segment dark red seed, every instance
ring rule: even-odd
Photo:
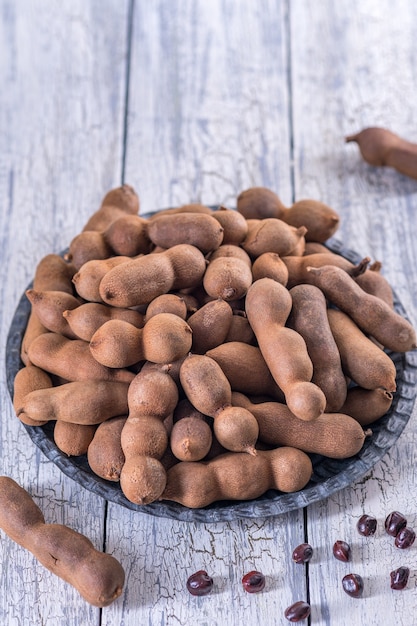
[[[376,518],[366,514],[365,514],[360,517],[357,523],[357,529],[359,533],[364,536],[370,536],[375,534],[377,527],[377,522]]]
[[[259,592],[263,590],[265,586],[265,576],[261,572],[255,571],[251,571],[243,576],[242,581],[243,588],[249,593],[255,593]]]
[[[298,564],[302,564],[306,563],[310,561],[313,555],[313,549],[311,545],[307,543],[302,543],[296,547],[293,551],[292,556],[293,561]]]
[[[388,534],[394,537],[407,525],[407,520],[404,515],[397,511],[392,511],[387,517],[385,521],[385,529]]]
[[[342,581],[342,585],[345,592],[351,597],[358,598],[362,595],[364,586],[362,577],[360,575],[351,573],[343,577]]]
[[[203,570],[199,570],[190,576],[187,581],[187,588],[190,593],[195,596],[202,596],[206,595],[212,591],[213,585],[213,579]]]
[[[311,612],[311,607],[307,602],[299,601],[288,607],[285,611],[284,616],[291,622],[298,622],[308,618]]]
[[[390,583],[391,589],[397,590],[401,590],[405,588],[408,582],[410,571],[408,567],[400,567],[390,573]]]
[[[406,549],[410,547],[414,542],[416,538],[416,534],[414,530],[407,526],[402,528],[396,536],[394,542],[396,547],[402,549]]]
[[[339,540],[334,543],[333,548],[333,554],[335,558],[341,561],[346,562],[350,560],[350,554],[351,552],[349,544],[344,541]]]

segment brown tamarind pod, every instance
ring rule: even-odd
[[[13,406],[16,414],[23,423],[32,426],[40,426],[46,424],[48,420],[38,421],[33,420],[24,414],[22,410],[24,399],[30,392],[41,389],[50,388],[53,386],[51,378],[44,370],[33,365],[29,364],[18,371],[15,377],[13,389]]]
[[[96,380],[83,380],[66,383],[56,387],[35,390],[26,395],[23,400],[20,412],[35,421],[49,421],[60,420],[77,424],[96,425],[111,417],[127,413],[128,407],[128,392],[129,384],[121,382]]]
[[[252,283],[252,274],[251,269],[244,260],[234,257],[225,257],[221,258],[217,258],[209,262],[203,278],[203,286],[208,295],[214,298],[220,298],[226,301],[226,302],[239,299],[245,296],[248,288]]]
[[[342,365],[338,347],[331,330],[328,319],[326,299],[320,289],[312,285],[301,284],[292,288],[289,292],[292,298],[293,306],[287,324],[291,328],[297,331],[303,338],[306,343],[308,353],[313,365],[313,372],[312,381],[322,389],[326,398],[326,413],[333,413],[339,411],[345,400],[347,391],[346,380],[342,369]]]
[[[394,300],[392,287],[386,279],[380,272],[381,267],[381,263],[375,261],[365,272],[355,277],[355,281],[365,292],[378,297],[385,301],[393,310],[394,307]]]
[[[148,219],[151,221],[158,219],[162,216],[167,215],[182,213],[199,213],[211,215],[214,211],[209,207],[200,203],[188,203],[177,207],[173,207],[162,209],[158,211],[151,215]]]
[[[95,474],[106,480],[117,482],[120,480],[120,473],[125,461],[125,457],[121,445],[121,433],[127,418],[126,415],[111,417],[97,426],[93,438],[90,443],[87,450],[87,459],[90,467]]]
[[[247,234],[248,228],[247,222],[243,215],[237,211],[221,206],[218,210],[213,212],[212,215],[221,225],[223,229],[223,236],[222,245],[233,244],[237,246],[244,240]]]
[[[238,258],[247,263],[248,266],[251,267],[252,263],[250,256],[239,246],[235,244],[228,243],[222,243],[217,249],[210,253],[208,257],[210,262],[220,257],[225,258],[229,257]]]
[[[322,243],[331,237],[337,230],[340,224],[340,216],[335,210],[322,202],[311,199],[303,199],[296,202],[289,208],[284,211],[280,219],[290,225],[297,227],[306,226],[305,241],[313,241]]]
[[[393,397],[392,393],[380,387],[375,389],[370,390],[356,386],[348,389],[347,396],[344,404],[341,408],[341,412],[353,417],[357,422],[363,426],[371,424],[386,414],[392,405]]]
[[[275,280],[285,286],[286,286],[288,282],[289,274],[287,266],[278,254],[271,252],[265,252],[255,259],[252,266],[253,281],[266,277]]]
[[[300,450],[287,446],[283,446],[272,450],[258,450],[256,457],[240,453],[224,453],[206,462],[202,461],[194,463],[180,462],[168,470],[166,487],[160,498],[177,502],[190,508],[202,508],[216,501],[229,500],[251,500],[257,498],[270,489],[289,493],[297,491],[306,486],[312,476],[312,464],[307,454]]]
[[[211,448],[212,442],[212,431],[210,426],[201,414],[199,417],[194,411],[190,416],[186,416],[176,421],[173,426],[170,437],[170,443],[171,449],[176,458],[181,461],[198,461],[206,457]]]
[[[302,336],[297,332],[285,326],[292,307],[292,299],[290,293],[283,285],[269,278],[264,278],[254,282],[248,291],[246,298],[246,314],[258,341],[258,344],[266,363],[275,381],[284,393],[286,402],[292,412],[301,419],[314,420],[325,410],[326,398],[323,392],[315,383],[311,382],[313,374],[313,365],[308,353],[306,344]]]
[[[168,293],[158,296],[151,301],[146,308],[145,319],[147,321],[156,314],[163,313],[169,313],[174,314],[185,320],[188,315],[188,308],[184,297],[179,294]]]
[[[365,271],[370,259],[366,256],[359,264],[355,265],[347,259],[340,255],[330,252],[325,253],[316,253],[311,255],[301,256],[287,256],[282,258],[283,263],[286,265],[288,272],[287,288],[290,289],[296,285],[302,283],[312,283],[312,278],[308,268],[311,267],[321,267],[324,265],[334,265],[342,269],[349,274],[356,277]]]
[[[108,271],[102,279],[100,285],[100,295],[103,301],[114,306],[126,308],[150,303],[154,298],[170,291],[195,287],[201,280],[206,268],[206,261],[201,251],[194,246],[186,244],[179,244],[161,253],[142,256],[115,267]]]
[[[112,222],[102,233],[103,239],[111,249],[113,254],[123,256],[133,257],[142,254],[150,253],[151,245],[147,232],[147,220],[139,215],[129,215],[123,215]]]
[[[315,420],[308,422],[299,419],[293,415],[286,405],[275,402],[264,402],[253,404],[245,395],[238,393],[232,393],[232,403],[246,408],[252,412],[259,424],[259,439],[265,443],[275,446],[281,445],[296,447],[308,453],[320,454],[329,458],[342,459],[352,457],[361,450],[365,441],[365,434],[360,424],[352,417],[346,414],[338,413],[324,413]]]
[[[36,338],[29,347],[29,358],[32,363],[52,374],[59,376],[69,381],[90,380],[101,380],[127,382],[131,382],[134,377],[133,373],[124,369],[114,369],[106,367],[97,362],[92,355],[88,343],[78,339],[70,340],[56,333],[48,332]]]
[[[93,230],[90,231],[84,230],[73,238],[70,244],[68,252],[65,254],[65,258],[74,265],[78,271],[86,262],[93,260],[101,260],[109,258],[112,254],[112,250],[110,246],[103,237],[102,232]]]
[[[231,406],[231,389],[230,384],[220,367],[214,360],[205,355],[192,354],[184,359],[180,368],[180,379],[185,395],[197,410],[206,415],[214,418],[214,433],[219,442],[227,449],[236,452],[240,451],[247,452],[251,455],[256,454],[255,445],[258,435],[258,428],[256,420],[249,411]]]
[[[345,272],[337,267],[328,265],[320,268],[310,268],[311,279],[324,293],[328,300],[350,316],[362,331],[372,336],[383,346],[393,351],[404,352],[417,347],[415,330],[409,322],[395,311],[385,302],[380,298],[367,293]]]
[[[138,214],[140,207],[140,203],[138,195],[132,186],[126,184],[115,188],[106,193],[102,200],[100,208],[91,215],[84,227],[82,231],[104,231],[112,221],[125,214]]]
[[[331,330],[339,351],[343,369],[347,376],[361,387],[368,389],[375,389],[380,387],[392,393],[396,390],[396,368],[390,357],[378,346],[365,335],[351,318],[342,311],[335,309],[328,309],[327,314]]]
[[[106,322],[115,319],[122,320],[131,324],[137,328],[142,328],[144,324],[144,316],[136,310],[111,307],[100,303],[92,302],[87,302],[74,309],[64,311],[63,315],[72,331],[77,338],[90,342],[95,332]]]
[[[322,243],[314,241],[306,241],[304,255],[306,256],[312,254],[320,253],[329,254],[333,254],[331,250]]]
[[[66,319],[63,314],[66,310],[74,309],[80,306],[80,301],[75,297],[69,293],[57,291],[40,291],[33,289],[28,289],[25,293],[32,306],[32,308],[41,323],[47,330],[61,334],[69,338],[73,339],[77,337],[70,327]]]
[[[237,312],[233,314],[230,326],[228,332],[224,341],[225,343],[232,342],[240,342],[245,343],[251,345],[255,345],[256,341],[256,338],[250,325],[248,321],[245,313]]]
[[[234,316],[230,305],[225,301],[221,299],[217,299],[207,303],[200,308],[188,318],[187,322],[192,332],[192,344],[191,349],[193,353],[202,354],[224,342],[229,331]]]
[[[267,218],[260,221],[258,225],[249,231],[247,236],[241,245],[246,252],[253,258],[255,258],[266,252],[273,252],[282,256],[291,255],[299,242],[304,239],[306,228],[302,226],[296,228],[277,218]]]
[[[81,297],[90,302],[94,302],[103,303],[99,290],[100,283],[105,274],[113,268],[119,265],[132,260],[130,257],[122,256],[115,256],[107,259],[87,261],[73,276],[73,283],[76,291]]]
[[[156,245],[167,249],[180,244],[186,244],[194,246],[200,250],[205,254],[217,248],[221,245],[223,238],[223,228],[219,222],[211,215],[196,213],[176,213],[178,214],[161,215],[156,219],[148,223],[148,235],[151,241]]]
[[[233,341],[221,344],[213,349],[207,351],[206,355],[216,361],[222,370],[228,380],[233,391],[238,391],[251,395],[266,395],[281,402],[284,401],[284,394],[273,378],[259,348],[243,342]]]
[[[387,129],[378,127],[368,127],[357,133],[346,137],[346,142],[357,142],[363,159],[372,166],[386,166],[394,168],[399,172],[413,179],[417,179],[417,144],[408,141],[398,135]]]
[[[80,456],[86,454],[89,446],[94,436],[96,429],[96,425],[80,424],[65,422],[61,420],[57,420],[55,424],[53,433],[54,441],[58,449],[68,456]]]
[[[287,208],[281,201],[275,192],[265,187],[252,187],[238,194],[237,201],[237,210],[247,219],[252,219],[281,218]]]

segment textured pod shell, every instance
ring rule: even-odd
[[[221,245],[223,238],[223,227],[213,216],[202,213],[178,213],[176,214],[164,214],[149,222],[148,229],[148,236],[155,245],[167,249],[179,244],[187,244],[195,246],[205,254],[217,248]]]
[[[237,210],[247,219],[281,218],[286,209],[285,205],[281,201],[275,192],[265,187],[252,187],[240,193],[237,199]]]
[[[248,235],[241,245],[246,252],[252,257],[255,258],[266,252],[273,252],[281,256],[290,255],[297,246],[298,243],[303,239],[306,232],[306,228],[302,226],[296,228],[287,224],[280,219],[273,218],[269,218],[263,220],[248,232]]]
[[[307,230],[305,237],[306,241],[323,242],[330,238],[337,230],[340,224],[340,216],[336,211],[327,205],[319,201],[311,199],[304,199],[294,203],[291,207],[284,212],[281,218],[286,223],[295,227],[305,226]]]
[[[206,292],[211,296],[215,298],[220,298],[226,301],[230,301],[239,299],[246,295],[248,289],[252,283],[252,273],[250,267],[241,259],[234,257],[226,257],[222,258],[218,258],[210,262],[206,270],[203,280],[203,285]]]

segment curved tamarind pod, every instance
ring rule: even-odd
[[[112,307],[99,303],[93,302],[87,302],[74,309],[64,311],[63,315],[74,334],[78,338],[89,342],[95,333],[102,325],[108,321],[116,319],[128,322],[137,328],[142,328],[144,324],[144,316],[140,313],[132,309],[127,309]]]
[[[376,166],[386,166],[394,168],[399,172],[413,179],[417,179],[417,144],[407,141],[398,135],[387,129],[378,127],[370,127],[364,129],[358,133],[345,137],[346,142],[357,142],[362,156],[365,161],[371,165]]]
[[[309,356],[313,364],[313,372],[312,381],[320,387],[326,396],[326,413],[332,413],[339,411],[345,400],[347,391],[346,379],[343,372],[339,350],[331,330],[328,319],[326,299],[322,291],[313,285],[301,284],[290,289],[293,304],[287,325],[297,331],[305,340]]]
[[[392,287],[386,279],[380,272],[381,268],[381,262],[375,261],[372,265],[361,274],[355,277],[355,282],[365,291],[370,294],[378,297],[385,301],[393,310],[394,307],[394,300]]]
[[[59,333],[71,339],[77,338],[76,334],[71,329],[64,315],[64,311],[74,309],[80,306],[80,302],[77,298],[70,294],[65,292],[48,290],[46,291],[40,291],[33,289],[28,289],[25,293],[32,307],[42,325],[48,330],[54,332]]]
[[[47,524],[41,511],[27,491],[7,476],[0,476],[0,528],[14,541],[32,553],[43,566],[75,588],[87,602],[98,607],[108,606],[122,594],[125,578],[125,572],[119,561],[110,555],[97,551],[88,538],[67,526],[59,524]]]
[[[286,265],[288,272],[287,288],[290,289],[296,285],[302,283],[311,283],[311,275],[308,270],[309,267],[321,267],[324,265],[334,265],[342,269],[349,274],[356,277],[365,272],[370,259],[367,257],[361,260],[359,264],[355,265],[350,261],[342,256],[331,252],[319,253],[303,256],[287,256],[282,258],[283,263]]]
[[[292,307],[292,299],[290,293],[283,285],[269,278],[256,280],[249,289],[246,298],[246,311],[248,319],[257,338],[262,355],[274,379],[285,395],[286,402],[292,412],[301,419],[310,420],[317,418],[325,410],[326,398],[322,390],[315,384],[311,382],[313,374],[313,365],[308,354],[306,343],[300,334],[285,325]]]
[[[360,424],[352,417],[346,414],[338,413],[324,413],[315,420],[308,422],[299,419],[294,416],[285,404],[274,402],[264,402],[253,404],[247,397],[240,393],[232,393],[232,404],[245,407],[253,413],[259,423],[259,439],[265,443],[275,446],[281,445],[299,448],[305,452],[323,455],[330,458],[343,459],[353,456],[361,450],[365,440],[365,434]]]
[[[32,426],[40,426],[46,424],[48,420],[36,421],[25,415],[22,410],[24,401],[27,395],[33,391],[41,389],[51,388],[53,385],[51,378],[44,370],[34,365],[30,364],[18,370],[14,380],[13,393],[13,404],[16,415],[23,423]]]
[[[312,463],[307,454],[295,448],[284,446],[271,450],[258,450],[256,456],[251,456],[244,453],[229,452],[220,455],[209,461],[189,462],[179,462],[168,470],[166,487],[160,499],[178,502],[190,508],[201,508],[220,500],[253,500],[272,488],[287,493],[298,491],[307,485],[312,475]]]
[[[346,272],[337,267],[328,265],[317,268],[312,267],[308,270],[311,274],[311,282],[320,288],[328,299],[341,310],[348,314],[361,330],[372,336],[380,343],[388,349],[399,352],[404,352],[417,347],[415,330],[409,322],[395,311],[391,309],[389,305],[378,297],[366,293],[361,288]]]
[[[351,318],[342,311],[335,309],[328,309],[327,314],[330,328],[338,348],[344,373],[352,380],[361,387],[368,389],[374,389],[380,387],[393,393],[396,389],[396,368],[391,358],[378,346],[365,335]]]
[[[393,394],[385,389],[378,388],[370,390],[359,387],[351,387],[348,391],[345,403],[341,408],[341,412],[351,416],[363,426],[371,424],[387,413],[391,406],[393,399]]]

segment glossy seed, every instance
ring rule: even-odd
[[[202,596],[206,595],[212,591],[213,585],[213,579],[209,576],[205,570],[199,570],[190,576],[187,581],[187,588],[190,594],[197,596]]]
[[[416,538],[416,534],[414,530],[407,526],[402,528],[396,536],[394,542],[396,547],[402,549],[406,549],[410,547],[414,542]]]
[[[401,590],[405,588],[408,582],[410,571],[408,567],[403,566],[398,568],[390,573],[390,583],[391,589],[397,590]]]
[[[341,540],[339,540],[334,543],[333,548],[333,554],[335,558],[341,561],[346,562],[350,561],[350,556],[351,552],[349,544]]]
[[[377,522],[376,518],[366,514],[365,514],[360,517],[357,523],[357,529],[359,533],[364,536],[371,536],[375,534],[377,527]]]
[[[385,521],[385,529],[388,534],[394,537],[407,525],[407,520],[403,514],[397,511],[392,511],[387,517]]]
[[[307,543],[302,543],[296,547],[293,551],[292,556],[293,561],[298,564],[302,564],[306,563],[310,561],[313,555],[313,549],[311,545]]]
[[[302,601],[298,601],[290,606],[285,610],[284,615],[289,622],[298,622],[302,620],[306,619],[310,616],[311,610],[310,605],[306,602]]]
[[[345,592],[350,596],[355,598],[359,598],[363,594],[363,590],[364,586],[362,577],[357,574],[352,573],[343,577],[342,582],[342,586]]]
[[[243,576],[242,581],[243,588],[249,593],[257,593],[263,590],[265,586],[265,576],[261,572],[255,571],[251,571]]]

